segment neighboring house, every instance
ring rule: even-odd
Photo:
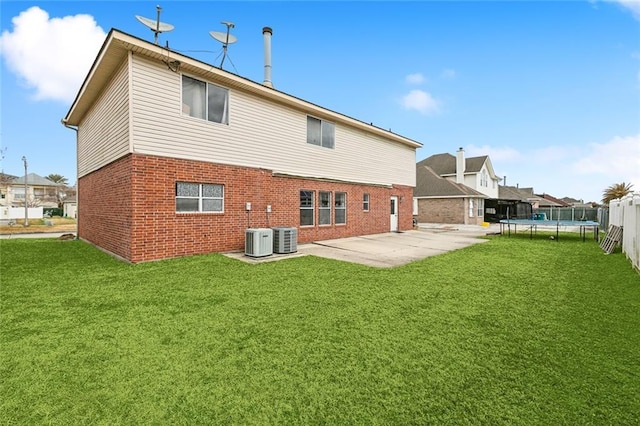
[[[4,186],[0,191],[2,195],[1,201],[3,206],[14,207],[24,207],[26,198],[27,204],[31,207],[58,207],[56,194],[60,189],[60,185],[49,180],[34,173],[29,173],[26,178],[26,195],[25,192],[25,177],[14,177],[11,179],[3,180]]]
[[[78,237],[133,263],[203,253],[243,250],[246,228],[296,227],[298,243],[306,243],[320,240],[411,229],[416,148],[422,145],[415,141],[273,89],[265,67],[265,82],[261,84],[119,31],[112,28],[63,123],[77,131],[78,161]],[[270,30],[264,28],[265,47],[270,40]]]
[[[545,193],[541,194],[536,194],[536,197],[538,197],[538,208],[552,208],[571,207],[571,205],[562,200]]]
[[[433,155],[417,163],[418,166],[424,165],[430,167],[438,176],[459,184],[463,184],[472,189],[484,194],[489,198],[498,198],[498,188],[500,179],[495,174],[490,158],[487,156],[481,156],[465,158],[464,149],[460,147],[455,156],[445,153]]]
[[[499,179],[495,173],[489,157],[483,156],[465,158],[464,151],[461,147],[454,156],[447,153],[433,155],[417,163],[416,168],[416,188],[414,192],[414,214],[418,222],[470,224],[481,224],[484,220],[484,200],[488,198],[498,198]]]
[[[11,205],[9,201],[9,190],[10,184],[18,177],[4,173],[0,173],[0,206],[6,207]]]
[[[481,224],[483,220],[483,210],[485,195],[463,184],[454,182],[438,175],[435,171],[425,164],[418,163],[416,167],[416,187],[414,191],[414,216],[419,223],[473,224]]]
[[[586,208],[590,208],[594,207],[592,202],[588,202],[586,203],[582,200],[575,199],[570,197],[563,197],[561,200],[571,207]]]
[[[77,218],[77,202],[75,197],[68,197],[70,198],[66,198],[63,202],[63,217],[70,218]]]

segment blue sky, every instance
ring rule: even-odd
[[[506,177],[506,184],[534,188],[535,192],[599,202],[607,185],[631,181],[640,193],[640,1],[458,1],[384,2],[373,1],[287,2],[114,2],[0,1],[1,123],[2,171],[18,176],[24,175],[22,155],[28,158],[29,171],[43,176],[56,172],[76,182],[75,133],[61,124],[109,29],[114,28],[153,42],[153,33],[135,19],[135,14],[155,19],[157,3],[163,8],[160,20],[175,25],[175,30],[160,35],[160,43],[190,56],[219,66],[222,46],[207,34],[211,31],[226,31],[221,21],[232,21],[238,42],[230,46],[223,68],[255,81],[263,82],[263,26],[272,27],[272,80],[276,89],[421,142],[424,146],[416,152],[418,161],[430,155],[464,148],[467,156],[489,155],[498,176]]]

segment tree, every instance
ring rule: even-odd
[[[57,204],[58,204],[58,208],[63,208],[63,202],[67,195],[65,191],[67,188],[68,183],[68,179],[61,175],[52,173],[44,177],[47,179],[57,184],[59,186],[55,189],[55,193],[53,195]]]
[[[67,186],[68,184],[68,179],[61,175],[52,173],[44,177],[47,179],[55,183],[63,186]]]
[[[606,205],[611,201],[617,199],[622,198],[627,195],[630,194],[633,186],[631,183],[627,184],[623,181],[622,183],[614,184],[606,188],[603,193],[603,197],[602,202]]]

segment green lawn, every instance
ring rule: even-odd
[[[392,269],[378,269],[308,256],[252,266],[217,254],[134,265],[122,263],[80,241],[1,239],[0,366],[0,424],[34,424],[127,424],[452,424],[619,425],[640,423],[640,276],[621,252],[605,255],[595,242],[562,235],[560,241],[526,237],[492,237],[489,242]]]

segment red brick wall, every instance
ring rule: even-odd
[[[477,200],[474,198],[474,216],[469,218],[469,199],[465,198],[443,198],[439,199],[418,199],[418,212],[417,219],[419,223],[433,223],[456,224],[469,224],[478,225],[483,222],[483,216],[477,217]]]
[[[77,195],[78,199],[78,237],[90,242],[116,255],[127,259],[131,259],[131,248],[132,218],[133,207],[131,181],[131,166],[132,160],[129,155],[101,169],[79,179]]]
[[[451,198],[449,199],[418,199],[418,212],[417,219],[419,223],[434,223],[457,224],[464,224],[464,216],[466,212],[464,204],[464,199],[460,198]]]
[[[269,170],[140,155],[130,155],[80,179],[80,237],[133,262],[138,262],[204,253],[244,250],[245,228],[278,227],[298,227],[298,243],[305,243],[320,240],[388,232],[390,228],[390,196],[399,196],[399,230],[412,229],[412,186],[384,187],[276,176]],[[178,181],[185,182],[224,184],[224,213],[176,213],[175,200],[175,186]],[[318,191],[347,192],[347,220],[345,225],[334,225],[318,226]],[[299,190],[315,191],[315,226],[299,227]],[[110,220],[104,221],[98,212],[108,205],[125,207],[121,209],[109,207]],[[130,190],[114,191],[109,185],[115,181],[129,184]],[[362,193],[370,193],[370,210],[365,213],[362,208]],[[244,209],[247,201],[253,205],[249,213]],[[110,193],[108,200],[101,198],[103,193]],[[271,214],[266,213],[266,205],[271,205]],[[117,195],[122,195],[124,199],[115,200]]]

